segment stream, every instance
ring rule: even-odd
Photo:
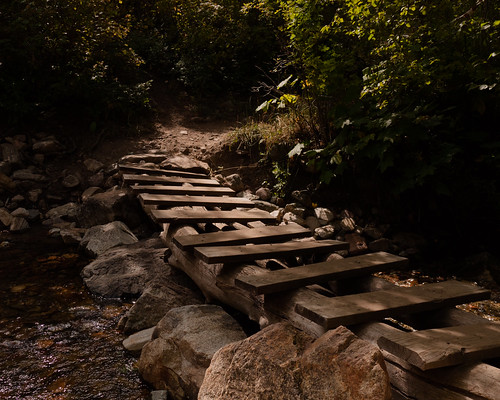
[[[64,248],[60,240],[48,238],[45,231],[32,229],[29,233],[14,236],[0,232],[0,371],[0,399],[51,399],[55,400],[72,399],[145,399],[150,397],[150,389],[140,378],[135,365],[136,360],[124,350],[121,343],[124,338],[116,329],[119,318],[132,305],[96,299],[87,291],[79,274],[81,270],[89,261],[82,259],[74,249]]]

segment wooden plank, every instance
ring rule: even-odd
[[[172,176],[194,178],[208,178],[208,175],[204,174],[172,169],[173,170],[159,169],[128,164],[121,164],[117,167],[122,171],[133,173],[142,174],[155,175]]]
[[[349,247],[347,243],[334,240],[323,240],[319,241],[291,241],[283,243],[247,245],[239,246],[222,246],[200,247],[194,247],[195,255],[207,263],[219,263],[240,262],[258,259],[277,258],[285,256],[289,256],[343,250]]]
[[[259,220],[271,222],[276,222],[276,218],[272,216],[267,212],[259,210],[254,210],[242,211],[238,210],[224,211],[188,210],[152,210],[151,213],[153,219],[159,223],[164,223],[168,222],[175,223],[195,223],[222,222],[226,223],[237,222],[246,223],[244,222]]]
[[[410,398],[414,400],[433,400],[454,399],[497,400],[500,392],[500,369],[484,363],[475,363],[423,371],[382,349],[392,386],[403,392]],[[387,336],[399,330],[384,323],[375,322],[350,327],[352,331],[361,338],[375,344],[381,336]]]
[[[183,250],[189,250],[196,246],[227,245],[233,245],[249,243],[256,243],[277,242],[289,240],[293,238],[311,236],[310,230],[297,224],[287,224],[289,225],[269,226],[251,229],[250,228],[237,230],[211,233],[188,236],[181,236],[174,238],[174,242]]]
[[[216,180],[208,179],[195,178],[179,177],[174,176],[170,177],[164,176],[151,176],[143,175],[127,174],[123,174],[123,181],[127,184],[155,184],[160,183],[172,185],[182,185],[185,183],[189,183],[196,186],[220,186]]]
[[[134,185],[130,187],[134,193],[148,193],[157,194],[180,195],[198,195],[221,196],[234,196],[235,192],[231,188],[222,186],[218,187],[192,186],[180,186],[158,185]]]
[[[173,207],[180,206],[197,206],[218,207],[225,208],[229,207],[233,208],[240,207],[245,207],[252,208],[255,206],[253,202],[245,198],[237,197],[198,196],[178,195],[168,195],[143,193],[138,196],[144,204]]]
[[[393,289],[331,298],[325,298],[309,303],[297,303],[296,308],[297,312],[315,322],[322,324],[327,329],[331,329],[341,325],[349,325],[378,320],[391,316],[407,313],[418,312],[487,299],[491,296],[489,291],[468,283],[450,280],[443,282],[411,287],[397,287]]]
[[[359,256],[313,264],[282,270],[270,271],[263,275],[246,277],[242,280],[235,281],[236,285],[245,289],[255,294],[265,294],[298,288],[312,284],[326,282],[332,280],[350,278],[385,270],[404,267],[408,265],[408,259],[383,252],[378,252]]]
[[[389,335],[379,338],[378,343],[381,348],[423,370],[427,370],[495,357],[500,357],[500,324],[488,323],[484,323],[476,325],[467,325],[411,332],[395,332]]]

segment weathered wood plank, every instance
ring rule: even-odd
[[[270,271],[263,275],[246,277],[242,280],[236,280],[236,285],[250,291],[255,294],[265,294],[298,288],[312,284],[326,282],[331,280],[349,278],[389,269],[406,267],[408,264],[408,259],[383,252],[379,252],[360,256],[307,265],[283,270]]]
[[[171,176],[151,176],[143,175],[127,174],[123,174],[123,181],[127,184],[153,184],[160,183],[172,185],[182,185],[185,183],[189,183],[196,186],[220,186],[219,182],[215,180],[210,179],[194,178]]]
[[[332,298],[326,298],[309,303],[297,303],[296,308],[298,313],[322,325],[327,329],[331,329],[341,325],[349,325],[379,320],[385,317],[408,313],[425,311],[473,301],[488,299],[490,295],[489,291],[471,284],[457,281],[447,281],[436,283],[406,288],[398,287],[391,289]]]
[[[495,357],[500,357],[500,324],[488,323],[483,323],[476,325],[467,325],[411,332],[395,332],[389,335],[381,337],[378,341],[379,347],[423,370],[427,370]]]
[[[187,236],[181,236],[174,238],[174,242],[183,250],[188,250],[197,246],[226,245],[233,245],[249,243],[256,243],[277,242],[289,240],[293,238],[311,236],[310,230],[297,224],[287,224],[289,225],[269,226],[251,229],[249,228],[244,229]]]
[[[184,177],[193,178],[208,178],[208,175],[200,173],[188,172],[189,171],[170,169],[172,170],[143,167],[129,164],[119,164],[118,168],[122,171],[141,174],[157,175],[170,176]]]
[[[233,208],[238,207],[243,207],[252,208],[255,206],[253,202],[245,198],[237,197],[198,196],[178,195],[171,195],[155,194],[143,193],[138,195],[144,204],[151,204],[159,206],[166,206],[170,207],[183,206],[196,206],[219,207],[223,208],[228,206]]]
[[[235,192],[231,188],[220,186],[221,187],[214,186],[210,187],[198,186],[180,186],[158,185],[134,185],[130,187],[134,193],[150,193],[155,194],[178,195],[198,195],[221,196],[234,196]]]
[[[435,400],[452,399],[497,400],[500,392],[500,369],[484,363],[475,363],[423,371],[382,349],[381,350],[384,356],[392,385],[412,399],[417,400]],[[390,335],[394,332],[399,332],[399,330],[384,323],[374,322],[351,327],[352,331],[361,338],[376,344],[380,337]]]
[[[159,223],[171,222],[172,223],[192,223],[225,222],[223,223],[239,222],[243,223],[245,222],[259,220],[273,222],[277,220],[267,212],[260,210],[254,210],[242,211],[238,210],[224,211],[183,210],[152,210],[151,213],[153,219]]]
[[[241,246],[222,246],[200,247],[194,247],[195,255],[207,263],[222,263],[237,262],[269,258],[278,258],[283,256],[287,256],[326,252],[330,251],[343,250],[349,247],[347,243],[335,240],[324,240],[320,241],[291,241],[283,243],[247,245]]]

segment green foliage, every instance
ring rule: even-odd
[[[147,84],[136,72],[143,61],[128,44],[127,40],[131,25],[131,16],[123,12],[121,1],[85,0],[31,0],[23,1],[5,0],[0,7],[0,109],[3,115],[14,121],[37,116],[41,113],[51,112],[55,109],[61,111],[73,108],[82,114],[87,114],[94,120],[116,115],[123,116],[135,109],[148,107]]]
[[[294,103],[306,107],[300,113],[313,121],[302,125],[302,141],[306,146],[300,156],[308,169],[317,171],[325,182],[348,171],[376,177],[394,193],[424,186],[438,193],[453,193],[453,185],[465,168],[476,170],[480,174],[474,179],[482,179],[485,170],[492,169],[498,172],[498,130],[500,111],[500,8],[491,1],[410,1],[352,0],[323,2],[302,0],[263,0],[254,3],[255,7],[281,13],[283,24],[278,28],[288,36],[288,69],[299,78],[298,89],[281,94],[281,99],[288,93],[295,95]],[[260,106],[264,110],[273,104],[274,98]]]

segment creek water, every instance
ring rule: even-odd
[[[79,275],[81,270],[88,260],[84,260],[73,250],[63,249],[60,241],[48,238],[46,232],[31,229],[29,234],[11,236],[5,233],[0,234],[0,399],[51,399],[55,400],[72,399],[146,399],[150,397],[150,389],[140,378],[135,366],[136,360],[124,350],[121,344],[124,337],[115,329],[119,318],[131,305],[120,302],[107,302],[94,298],[86,289]]]

